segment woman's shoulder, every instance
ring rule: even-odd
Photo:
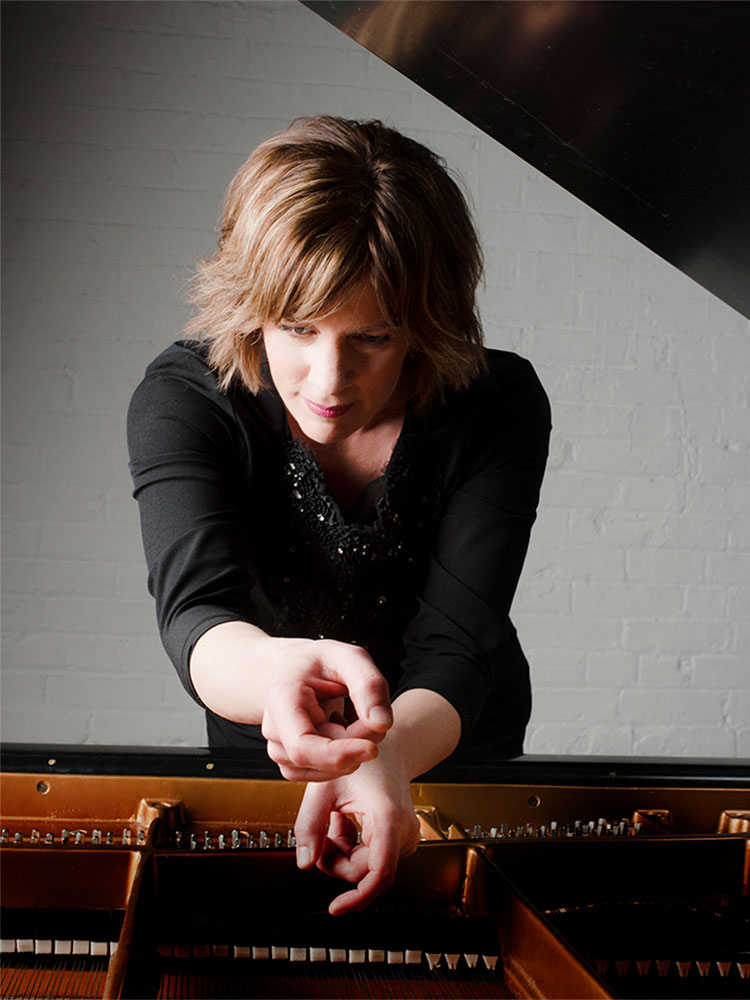
[[[222,426],[233,435],[254,438],[259,435],[283,438],[285,425],[282,407],[276,393],[269,389],[252,394],[242,386],[234,385],[225,391],[220,385],[217,373],[208,362],[208,346],[196,340],[180,340],[171,344],[156,356],[147,367],[143,378],[132,396],[129,409],[129,422],[136,422],[150,419],[161,414],[184,421],[198,428]]]
[[[549,402],[545,391],[530,361],[515,353],[497,349],[485,349],[486,365],[481,375],[465,389],[449,393],[431,415],[430,423],[436,428],[441,426],[454,427],[472,424],[496,423],[502,416],[506,422],[515,412],[527,419],[530,415],[543,422],[549,422]]]
[[[188,340],[179,340],[172,343],[158,354],[145,368],[145,380],[178,378],[196,379],[202,384],[211,386],[218,391],[218,383],[215,375],[208,362],[208,346],[198,341]]]

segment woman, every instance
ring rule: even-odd
[[[299,867],[316,866],[355,885],[331,903],[332,914],[364,907],[393,880],[398,858],[414,851],[419,837],[408,782],[452,754],[518,755],[530,709],[528,667],[508,614],[527,547],[547,454],[550,409],[529,363],[507,352],[484,350],[475,301],[482,257],[465,199],[435,154],[382,124],[318,117],[299,121],[255,150],[229,187],[217,254],[200,266],[195,285],[196,313],[187,335],[155,359],[134,396],[128,417],[131,465],[161,637],[189,694],[205,708],[211,746],[265,746],[286,779],[308,781],[295,827]]]

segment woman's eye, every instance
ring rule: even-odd
[[[361,334],[359,337],[360,341],[368,345],[380,345],[388,343],[392,340],[392,336],[389,334]]]
[[[297,325],[280,323],[279,327],[281,330],[294,336],[304,336],[312,333],[311,328],[301,325]]]

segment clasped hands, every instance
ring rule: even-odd
[[[295,824],[298,866],[305,869],[315,865],[322,871],[355,884],[354,888],[335,898],[329,908],[333,915],[364,908],[392,883],[399,859],[414,852],[419,840],[419,826],[412,805],[407,767],[398,749],[387,683],[364,649],[331,640],[291,640],[298,645],[287,647],[283,674],[271,688],[266,699],[262,728],[269,755],[286,779],[308,782]],[[353,711],[353,721],[346,720],[341,712],[345,698]]]

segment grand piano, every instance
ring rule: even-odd
[[[326,905],[338,890],[323,874],[295,869],[293,823],[302,788],[279,780],[266,760],[214,751],[6,745],[2,752],[0,997],[337,997],[750,998],[750,761],[531,757],[438,768],[411,785],[423,840],[415,855],[401,864],[395,883],[367,913],[341,918],[328,918]],[[309,6],[745,315],[750,315],[750,147],[748,136],[750,7],[742,3],[462,2],[306,0]]]

